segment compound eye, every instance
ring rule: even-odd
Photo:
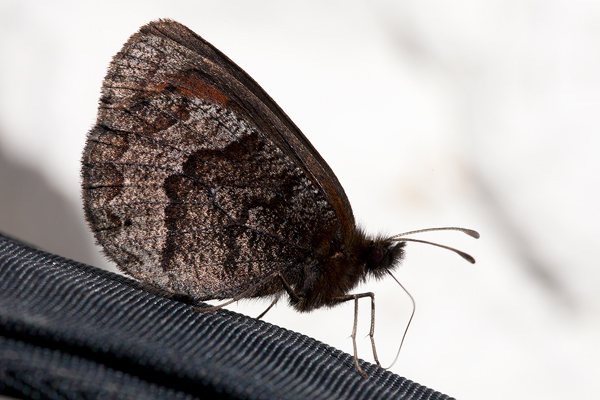
[[[371,252],[371,260],[372,264],[377,265],[381,264],[380,263],[383,259],[385,254],[384,250],[380,247],[374,247]]]

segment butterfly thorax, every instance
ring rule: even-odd
[[[292,286],[301,300],[297,303],[290,299],[290,304],[299,311],[305,312],[322,307],[331,307],[339,304],[341,298],[346,295],[360,283],[365,281],[369,277],[379,278],[398,265],[404,254],[404,242],[395,242],[382,238],[369,239],[362,231],[357,229],[348,239],[340,243],[333,242],[323,243],[316,247],[315,252],[316,256],[311,264],[306,265]]]

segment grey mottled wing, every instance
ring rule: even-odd
[[[167,38],[190,50],[202,59],[203,65],[199,71],[202,75],[202,79],[219,88],[220,92],[235,100],[236,106],[245,112],[245,117],[264,128],[270,138],[294,163],[302,168],[313,183],[322,190],[337,214],[342,235],[348,237],[354,235],[355,225],[350,204],[344,191],[337,178],[329,166],[299,129],[266,92],[244,71],[217,49],[183,25],[171,20],[163,20],[146,25],[140,29],[140,33],[156,35]]]
[[[226,72],[212,61],[169,37],[156,34],[150,28],[158,22],[144,27],[128,41],[112,62],[104,82],[96,126],[90,131],[83,156],[83,194],[86,217],[105,252],[126,273],[163,289],[201,299],[230,298],[278,270],[288,274],[301,273],[302,267],[312,263],[313,252],[319,239],[314,233],[342,230],[340,222],[326,192],[297,160],[281,149],[280,140],[273,135],[268,121],[250,118],[248,102],[231,90],[231,81],[226,88],[220,82],[227,79]]]

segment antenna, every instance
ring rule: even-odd
[[[473,257],[466,253],[454,248],[436,243],[417,239],[409,238],[404,238],[404,236],[418,233],[449,230],[462,232],[468,235],[477,239],[481,236],[477,231],[469,229],[456,227],[443,227],[441,228],[431,228],[412,231],[407,232],[395,235],[389,238],[390,240],[395,241],[408,241],[428,244],[446,249],[455,252],[469,262],[473,264],[475,263],[475,259]]]
[[[470,255],[457,249],[436,243],[412,238],[404,238],[404,236],[412,234],[435,231],[440,231],[449,230],[462,232],[477,239],[481,236],[477,231],[469,229],[456,227],[444,227],[440,228],[431,228],[412,231],[407,232],[395,235],[389,238],[391,241],[408,241],[428,244],[450,250],[456,253],[474,265],[475,259]],[[409,328],[416,311],[416,303],[412,295],[408,291],[396,278],[389,270],[389,274],[407,294],[410,298],[413,306],[412,312],[406,327],[396,356],[390,366],[385,369],[389,369],[394,365],[398,359]]]

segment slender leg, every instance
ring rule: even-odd
[[[268,307],[265,311],[263,311],[260,315],[256,317],[256,319],[260,319],[279,301],[280,297],[279,294]]]
[[[371,300],[371,319],[370,330],[369,335],[372,347],[373,357],[374,355],[374,360],[379,367],[381,367],[380,361],[379,361],[376,349],[374,337],[375,325],[375,300],[374,295],[373,293],[369,293]]]
[[[200,312],[211,312],[216,311],[228,305],[247,297],[251,295],[253,291],[260,287],[269,281],[277,277],[280,274],[273,274],[263,279],[257,283],[251,286],[230,300],[216,306],[206,307],[194,307],[194,310]]]
[[[285,290],[292,299],[296,303],[301,301],[301,296],[295,293],[295,292],[280,273],[277,274]]]
[[[381,367],[381,365],[378,359],[374,338],[375,320],[375,306],[374,295],[371,291],[367,293],[356,294],[339,297],[335,300],[340,303],[345,301],[354,300],[355,304],[353,329],[351,337],[353,342],[354,356],[354,363],[360,374],[364,377],[368,377],[366,373],[363,371],[358,362],[358,357],[356,337],[358,321],[358,299],[365,297],[371,297],[371,322],[369,335],[372,347],[374,359],[377,365]]]
[[[355,296],[354,301],[354,319],[353,330],[351,336],[353,345],[354,361],[356,367],[359,372],[363,377],[368,378],[368,375],[363,371],[358,362],[358,356],[356,336],[357,332],[358,312],[358,302],[359,298]]]
[[[279,278],[282,284],[284,289],[292,299],[296,303],[301,301],[301,296],[298,295],[279,272],[273,279]],[[280,299],[279,293],[276,298],[266,310],[257,317],[257,319],[261,319]]]
[[[253,291],[260,287],[269,281],[275,279],[279,278],[285,290],[295,303],[301,301],[301,297],[295,293],[295,292],[280,273],[276,273],[267,277],[263,279],[259,282],[253,285],[230,300],[222,304],[216,306],[206,307],[195,307],[194,310],[201,312],[212,312],[220,309],[228,305],[247,297],[251,295]],[[258,320],[263,316],[275,305],[279,298],[279,296],[264,312],[259,315]]]

